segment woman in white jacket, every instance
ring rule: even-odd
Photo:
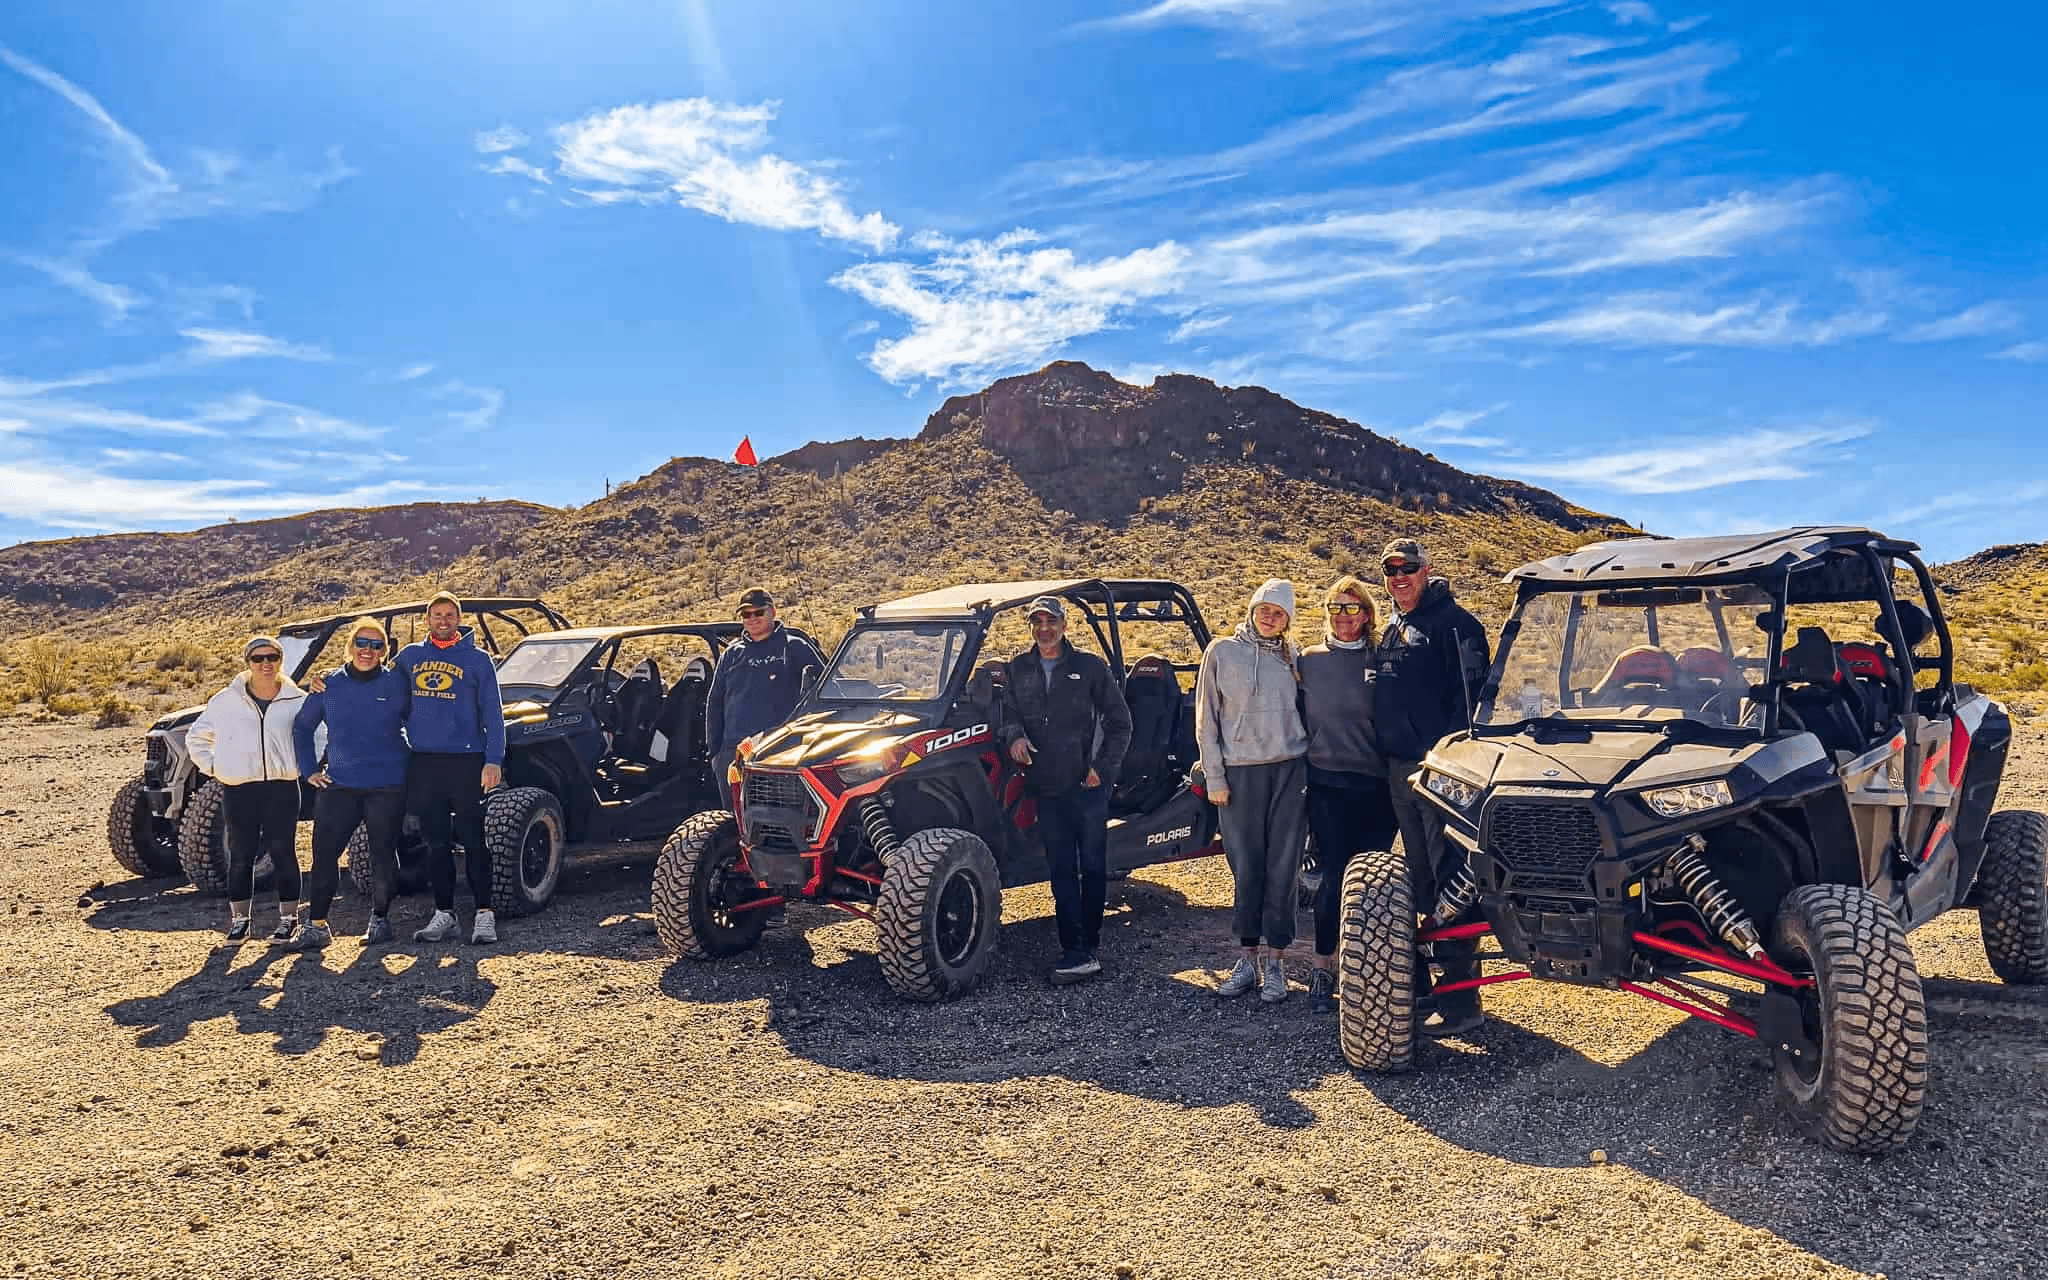
[[[281,672],[282,648],[274,637],[258,634],[243,646],[248,668],[212,698],[187,734],[187,747],[198,771],[223,783],[230,912],[227,940],[236,943],[247,937],[251,926],[254,865],[265,852],[271,856],[279,898],[279,922],[271,937],[274,942],[288,939],[297,922],[301,878],[295,843],[300,804],[299,773],[293,739],[294,720],[305,693]]]

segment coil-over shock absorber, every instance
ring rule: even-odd
[[[1665,866],[1702,918],[1736,949],[1753,959],[1763,959],[1765,954],[1758,929],[1736,899],[1721,884],[1703,857],[1707,845],[1699,835],[1692,835],[1680,850],[1671,855]]]
[[[1441,884],[1438,897],[1430,917],[1439,926],[1448,925],[1477,901],[1479,889],[1467,854],[1459,863],[1453,875]]]
[[[878,799],[869,798],[861,802],[860,820],[869,844],[879,859],[886,864],[901,846],[887,809]]]

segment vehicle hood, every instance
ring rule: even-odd
[[[1510,738],[1451,739],[1439,744],[1429,757],[1431,765],[1491,786],[1589,786],[1603,789],[1619,784],[1632,788],[1676,784],[1697,778],[1724,776],[1737,765],[1775,745],[1762,742],[1730,744],[1674,740],[1661,733],[1633,731],[1595,731],[1573,740],[1538,742],[1523,734]]]
[[[151,732],[166,731],[188,728],[206,708],[203,704],[171,712],[157,719],[151,726]]]
[[[862,751],[881,751],[932,729],[921,717],[880,708],[864,714],[850,714],[844,708],[803,714],[757,737],[750,763],[773,768],[791,768],[828,763]]]

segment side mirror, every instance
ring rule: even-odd
[[[821,668],[815,665],[805,665],[800,674],[800,697],[807,696],[813,692],[819,684],[823,673]]]

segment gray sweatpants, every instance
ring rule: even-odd
[[[1260,939],[1274,950],[1286,948],[1294,940],[1297,905],[1297,884],[1306,837],[1306,764],[1304,758],[1259,765],[1224,767],[1230,802],[1217,810],[1225,852],[1234,877],[1232,930],[1242,944],[1253,945]]]

